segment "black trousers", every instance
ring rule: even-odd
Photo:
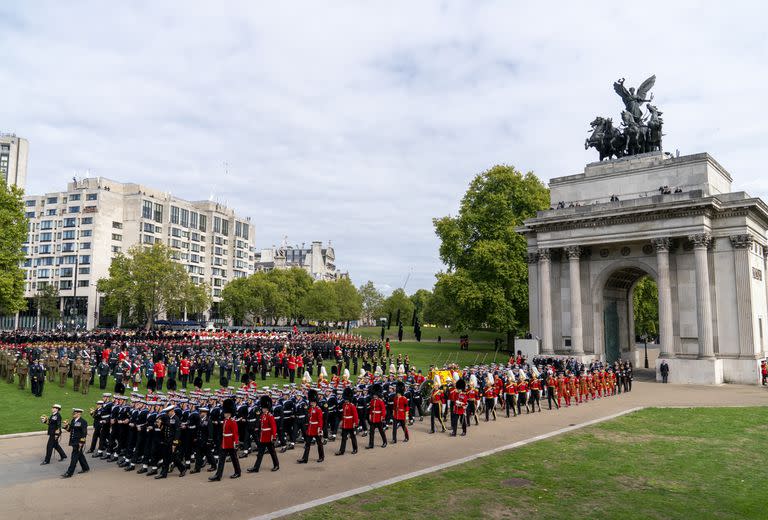
[[[295,369],[291,369],[290,371],[289,369],[289,377],[290,383],[294,383],[295,381],[296,370]]]
[[[257,457],[253,467],[257,470],[259,470],[264,454],[264,453],[268,451],[272,459],[273,467],[279,467],[279,463],[274,445],[272,442],[264,443],[258,441],[258,448]]]
[[[217,465],[211,449],[207,442],[200,441],[196,443],[194,448],[195,456],[195,469],[199,471],[206,462],[212,467]]]
[[[529,410],[527,403],[527,392],[522,392],[518,394],[517,403],[517,408],[518,414],[521,414],[521,410],[524,406],[528,414]]]
[[[442,418],[440,412],[440,403],[432,403],[430,407],[431,409],[431,427],[430,431],[435,432],[435,418],[439,422],[443,432],[445,430],[445,426]]]
[[[71,476],[74,472],[79,462],[82,471],[87,471],[90,469],[82,449],[84,444],[79,444],[75,446],[72,446],[72,450],[70,459],[70,463],[66,473]]]
[[[89,451],[93,452],[96,448],[101,435],[101,426],[99,422],[94,425],[94,430],[92,436]]]
[[[354,428],[350,429],[346,429],[342,428],[342,435],[340,448],[339,452],[344,454],[346,446],[347,438],[348,437],[350,438],[353,450],[356,452],[358,448],[355,430]]]
[[[309,456],[312,440],[315,439],[318,450],[319,459],[324,459],[323,438],[321,434],[318,434],[316,437],[305,436],[305,443],[303,455],[301,460],[307,461]]]
[[[216,473],[216,477],[221,478],[223,474],[225,463],[227,456],[229,456],[233,465],[234,470],[236,475],[241,475],[241,469],[238,457],[236,448],[228,449],[224,449],[222,448],[219,453],[219,457],[217,469]]]
[[[163,462],[161,471],[161,475],[167,475],[171,464],[181,471],[185,469],[185,465],[181,461],[181,453],[180,446],[174,450],[172,446],[163,444],[162,447],[162,454]]]
[[[551,411],[552,407],[552,403],[554,400],[556,408],[559,408],[559,405],[557,404],[557,400],[554,387],[547,387],[547,396],[548,406]]]
[[[101,376],[100,374],[99,379],[99,386],[102,390],[106,389],[107,381],[108,376]]]
[[[510,408],[516,417],[517,416],[516,403],[516,394],[505,394],[506,417],[510,417]]]
[[[485,398],[485,421],[488,422],[490,414],[492,414],[495,421],[496,419],[496,414],[494,406],[494,398]]]
[[[188,379],[188,375],[181,375],[180,378],[182,388],[186,389],[187,387]]]
[[[396,442],[397,436],[398,426],[402,427],[405,435],[405,439],[409,441],[409,433],[406,424],[405,420],[395,419],[393,427],[393,442]]]
[[[54,435],[49,435],[47,444],[46,449],[46,453],[44,461],[47,463],[50,462],[51,456],[54,450],[55,450],[61,459],[66,458],[66,454],[59,444],[58,440],[58,436]]]
[[[283,418],[283,431],[280,437],[281,444],[285,444],[286,440],[294,444],[296,439],[295,426],[295,419],[291,417],[292,418]]]
[[[458,424],[460,423],[462,429],[462,433],[466,435],[467,427],[466,414],[459,414],[451,413],[451,419],[452,433],[454,436],[457,432]]]
[[[375,430],[379,431],[382,441],[383,445],[387,445],[387,442],[383,427],[383,423],[380,422],[376,423],[370,422],[369,439],[369,447],[372,448],[374,444],[374,434]]]
[[[531,397],[530,402],[531,410],[535,412],[535,406],[538,406],[539,410],[541,410],[540,401],[540,390],[534,389],[535,390],[531,390]]]

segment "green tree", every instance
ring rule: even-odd
[[[633,295],[633,299],[635,330],[636,336],[641,336],[644,334],[655,337],[659,329],[658,300],[658,291],[657,284],[651,277],[645,276],[636,285]]]
[[[51,284],[38,284],[38,290],[35,296],[35,306],[37,309],[40,317],[56,321],[61,318],[59,303],[59,291]]]
[[[185,308],[192,312],[209,306],[210,300],[205,289],[191,289],[191,282],[187,272],[182,265],[173,260],[169,249],[161,243],[156,243],[150,247],[138,245],[131,248],[126,255],[120,254],[113,260],[109,272],[109,277],[98,281],[98,289],[105,297],[106,312],[120,313],[125,317],[152,328],[158,315],[163,312],[176,312]]]
[[[428,290],[424,289],[420,289],[410,296],[410,299],[413,304],[416,315],[421,323],[425,322],[424,321],[424,312],[432,296],[432,292]],[[408,316],[409,323],[412,318],[412,316]]]
[[[340,315],[336,291],[332,282],[324,281],[316,281],[302,299],[300,306],[302,316],[308,319],[320,322],[325,322],[336,321]]]
[[[438,274],[438,284],[442,285],[447,295],[460,309],[452,326],[460,330],[487,327],[506,333],[510,344],[515,331],[528,323],[528,273],[526,259],[526,239],[515,231],[524,221],[549,206],[548,190],[532,172],[524,174],[512,167],[503,165],[494,167],[474,177],[461,203],[458,215],[433,219],[436,232],[441,241],[440,256],[448,270]]]
[[[392,316],[393,326],[397,326],[396,321],[399,309],[400,312],[400,319],[404,326],[410,325],[411,317],[414,309],[414,305],[410,298],[406,294],[403,288],[395,290],[384,302],[384,314],[387,316],[390,312]]]
[[[358,290],[361,299],[362,309],[362,318],[369,324],[375,324],[378,319],[384,314],[384,295],[377,289],[372,281],[368,281],[367,283],[361,286]]]
[[[275,313],[280,317],[297,320],[301,318],[300,305],[302,299],[310,289],[313,283],[311,275],[304,269],[298,267],[294,267],[289,269],[276,269],[267,273],[267,279],[276,285],[278,290],[274,304],[275,308]]]
[[[227,316],[233,319],[236,324],[252,324],[251,318],[255,307],[254,296],[251,290],[249,278],[238,278],[228,283],[222,290],[221,311]]]
[[[424,310],[424,314],[423,318],[424,322],[441,326],[452,326],[456,321],[457,307],[451,299],[448,293],[445,283],[438,283],[435,286],[431,296]]]
[[[336,320],[346,322],[359,319],[362,314],[362,299],[358,291],[348,278],[342,278],[332,282],[336,298],[336,304],[338,312]]]
[[[22,190],[16,186],[6,187],[4,182],[0,186],[0,314],[14,314],[19,311],[26,309],[27,305],[24,296],[24,273],[20,266],[25,257],[22,247],[26,239],[29,224],[25,216]]]

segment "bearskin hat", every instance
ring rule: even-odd
[[[271,410],[272,408],[272,400],[269,396],[265,395],[262,395],[259,402],[260,404],[260,408],[262,409],[266,409]]]
[[[307,394],[308,400],[309,402],[313,402],[317,403],[318,401],[318,395],[317,390],[313,389],[310,389]]]
[[[352,390],[350,387],[346,387],[343,391],[342,396],[345,401],[350,401],[353,399],[353,395],[354,395]]]
[[[241,376],[241,383],[245,385],[246,385],[250,382],[250,378],[248,373],[246,373]]]
[[[369,394],[372,396],[380,396],[382,392],[382,388],[381,384],[377,383],[373,384],[369,387]]]
[[[465,383],[464,379],[459,379],[456,383],[455,385],[456,389],[461,391],[465,390],[466,386],[466,381]]]
[[[401,395],[405,393],[405,385],[402,381],[398,381],[396,384],[396,393],[401,394]]]
[[[230,398],[228,398],[223,401],[222,408],[222,412],[224,413],[228,413],[232,415],[236,413],[235,401]]]
[[[156,391],[157,385],[156,380],[154,379],[149,379],[147,383],[147,390]]]

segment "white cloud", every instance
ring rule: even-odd
[[[180,2],[76,2],[24,3],[0,8],[0,71],[6,79],[0,113],[3,129],[29,138],[31,145],[29,192],[59,190],[75,170],[154,186],[184,197],[207,199],[211,193],[256,221],[258,246],[267,247],[288,235],[290,242],[332,239],[340,267],[350,270],[356,284],[371,279],[382,287],[401,287],[411,268],[408,290],[431,286],[440,266],[431,218],[454,212],[471,176],[497,163],[509,163],[546,179],[577,172],[595,156],[582,145],[589,123],[598,113],[617,117],[621,105],[610,85],[620,75],[634,85],[656,72],[655,99],[664,112],[667,149],[690,153],[708,150],[732,173],[736,187],[765,195],[768,187],[762,179],[762,144],[768,129],[760,102],[768,77],[765,3],[739,4],[676,2],[616,5],[612,3],[534,4],[520,7],[508,2],[335,2],[330,7],[312,2],[268,3],[242,2],[204,3]]]

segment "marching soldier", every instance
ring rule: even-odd
[[[409,411],[409,400],[404,396],[405,386],[402,381],[398,381],[396,385],[396,396],[393,405],[393,414],[394,418],[392,444],[397,443],[397,434],[398,426],[402,427],[405,437],[403,442],[409,442],[409,432],[406,423]]]
[[[452,416],[452,431],[451,436],[456,437],[458,424],[461,424],[462,430],[462,436],[466,436],[467,427],[466,420],[467,397],[465,392],[466,384],[464,379],[459,379],[455,385],[455,395],[452,399],[454,408]]]
[[[222,429],[222,438],[219,453],[218,465],[216,475],[209,477],[209,481],[221,481],[226,460],[228,456],[231,460],[235,473],[229,477],[235,479],[241,477],[241,471],[237,451],[237,447],[239,442],[237,422],[232,417],[236,413],[235,402],[230,398],[224,400],[222,407],[222,413],[224,418]]]
[[[67,357],[63,355],[58,361],[59,385],[62,388],[66,386],[68,370],[69,370],[69,365]]]
[[[485,422],[489,422],[489,416],[492,414],[494,422],[497,418],[495,408],[495,399],[496,395],[494,382],[492,374],[488,373],[487,378],[487,383],[484,390],[484,398],[485,418]]]
[[[177,412],[175,405],[169,405],[164,409],[162,414],[158,418],[156,422],[161,427],[161,449],[163,461],[162,468],[160,474],[155,476],[155,479],[162,479],[166,478],[171,464],[180,470],[179,477],[183,477],[186,473],[187,469],[180,459],[181,455],[180,442],[180,418]]]
[[[373,449],[374,445],[374,437],[375,429],[379,431],[382,441],[382,448],[386,448],[387,442],[383,427],[383,423],[385,419],[386,409],[386,404],[381,398],[382,388],[380,384],[376,383],[370,386],[370,390],[372,397],[369,407],[369,422],[370,426],[369,437],[369,443],[366,449]]]
[[[83,369],[83,365],[79,356],[75,361],[72,367],[73,387],[74,392],[76,393],[80,391],[80,386]]]
[[[71,478],[79,462],[81,469],[79,473],[86,473],[90,469],[84,454],[83,449],[86,441],[88,424],[82,417],[83,410],[79,408],[74,408],[72,421],[63,427],[70,433],[69,445],[72,449],[70,460],[70,464],[67,470],[62,476],[62,478]]]
[[[323,441],[322,435],[323,429],[323,411],[318,405],[318,392],[311,388],[308,393],[309,408],[307,413],[308,417],[308,423],[305,438],[305,445],[302,458],[298,459],[296,463],[303,464],[307,464],[311,445],[314,439],[317,445],[319,457],[317,462],[320,463],[324,461]]]
[[[59,444],[59,440],[62,430],[62,421],[60,413],[61,405],[54,403],[50,416],[41,416],[42,423],[48,425],[47,431],[48,439],[45,457],[41,465],[46,465],[50,463],[51,456],[54,450],[59,454],[60,461],[66,460],[67,456]]]
[[[192,414],[190,417],[190,428],[193,428],[192,433],[194,437],[195,467],[189,472],[193,474],[200,472],[203,465],[207,462],[209,466],[208,472],[216,470],[216,462],[213,456],[212,449],[212,425],[210,420],[208,407],[200,407],[199,414]]]
[[[355,431],[359,423],[358,413],[352,389],[348,387],[343,390],[343,399],[341,420],[342,434],[340,449],[335,455],[339,456],[344,454],[346,446],[347,438],[350,437],[352,445],[352,455],[356,454],[358,449]]]
[[[274,442],[277,437],[277,424],[274,417],[271,413],[272,401],[269,396],[263,395],[260,400],[261,413],[257,457],[253,467],[247,469],[248,473],[258,473],[265,451],[269,451],[273,464],[272,471],[279,471],[279,462],[276,453]]]
[[[87,395],[89,391],[91,375],[92,375],[90,363],[87,358],[84,363],[82,368],[81,383],[81,392],[83,395]]]

